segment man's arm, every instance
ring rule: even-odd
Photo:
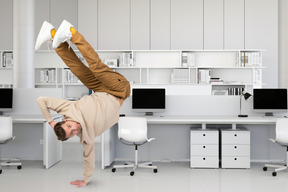
[[[84,150],[84,155],[83,153],[84,159],[84,175],[83,173],[84,178],[84,182],[88,183],[94,171],[95,167],[95,157],[94,142],[93,140],[92,144],[87,144],[84,140],[83,144]]]
[[[50,110],[56,111],[58,113],[62,115],[64,115],[62,112],[67,110],[67,107],[72,103],[64,99],[55,98],[51,97],[38,97],[37,100],[38,105],[42,114],[49,124],[50,124],[52,128],[56,123],[53,119],[50,113]]]

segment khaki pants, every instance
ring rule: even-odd
[[[109,68],[105,63],[104,65],[98,55],[92,47],[84,38],[78,31],[70,38],[71,42],[77,46],[80,52],[87,62],[89,67],[85,66],[79,59],[71,47],[70,49],[67,42],[61,43],[56,50],[57,53],[68,67],[69,67],[72,73],[76,75],[79,79],[87,88],[96,92],[105,92],[120,98],[125,99],[130,95],[130,85],[125,77]]]

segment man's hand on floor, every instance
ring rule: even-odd
[[[70,184],[75,185],[77,186],[75,187],[82,187],[87,185],[89,183],[87,183],[83,180],[76,180],[71,182],[70,183]]]

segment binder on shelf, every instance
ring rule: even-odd
[[[45,70],[41,70],[40,73],[40,83],[55,83],[56,81],[56,70],[54,69],[43,69]]]
[[[188,84],[189,82],[189,69],[173,69],[172,78],[172,83],[184,83]]]

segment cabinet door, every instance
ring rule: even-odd
[[[244,6],[244,0],[230,0],[228,1],[224,1],[224,49],[244,49],[244,11],[245,13]]]
[[[170,0],[151,0],[151,49],[154,50],[154,49],[159,50],[169,50],[170,48]]]
[[[44,21],[51,22],[49,19],[50,17],[50,11],[49,7],[50,1],[48,0],[39,0],[35,1],[35,42],[42,25]],[[48,47],[46,45],[42,45],[40,48],[40,50],[48,50]]]
[[[205,0],[204,3],[204,49],[223,49],[223,0]]]
[[[263,54],[263,66],[267,67],[270,70],[263,70],[263,81],[267,87],[278,87],[278,1],[272,0],[250,0],[245,2],[245,49],[266,49],[265,54]]]
[[[98,17],[97,18],[98,12],[98,5],[97,1],[93,0],[80,0],[82,1],[78,1],[78,30],[92,46],[94,49],[98,49],[97,44],[97,25],[98,25],[97,21]]]
[[[77,9],[78,4],[78,0],[50,0],[50,12],[51,22],[57,30],[61,23],[64,19],[71,23],[77,30],[78,26]]]
[[[193,0],[195,1],[187,0],[172,0],[171,3],[171,49],[203,49],[203,0]]]
[[[130,49],[130,32],[129,34],[130,28],[130,0],[98,0],[98,11],[99,9],[98,17],[99,15],[98,22],[98,49],[103,50],[125,50]]]
[[[5,50],[12,50],[13,48],[13,1],[9,0],[1,0],[0,13],[1,32],[0,39],[0,49]]]
[[[149,0],[131,0],[131,49],[134,50],[149,50],[150,48],[150,20],[149,22],[150,14],[150,5]]]

